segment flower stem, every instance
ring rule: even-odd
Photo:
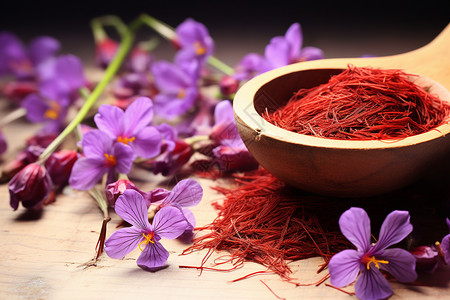
[[[170,41],[175,41],[177,37],[175,29],[164,23],[146,14],[142,14],[140,17],[143,23],[144,23],[157,32],[166,39]],[[232,75],[235,70],[214,56],[210,56],[208,59],[208,63],[219,70],[228,75]]]
[[[40,156],[38,160],[41,161],[45,161],[56,149],[63,141],[77,126],[84,118],[101,94],[118,70],[133,43],[135,36],[135,32],[141,24],[138,20],[132,23],[124,34],[118,50],[114,58],[108,66],[103,77],[89,96],[75,117],[59,135],[44,151]]]
[[[0,121],[0,128],[26,115],[27,112],[25,108],[19,108],[4,116]]]
[[[112,15],[107,15],[100,17],[96,18],[91,21],[91,26],[94,36],[95,41],[98,42],[103,40],[108,37],[103,27],[108,25],[111,26],[115,27],[115,28],[122,38],[127,32],[127,26],[123,23],[121,19],[116,16]]]

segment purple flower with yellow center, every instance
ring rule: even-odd
[[[0,32],[0,76],[12,74],[18,79],[30,79],[35,77],[36,67],[45,61],[53,57],[60,49],[60,44],[56,39],[46,36],[38,37],[32,40],[28,48],[27,48],[17,36],[9,32],[3,31],[5,32]]]
[[[171,120],[185,113],[194,106],[198,96],[198,88],[197,84],[198,74],[198,69],[189,64],[189,69],[186,64],[182,66],[164,61],[158,61],[153,64],[151,70],[155,79],[155,84],[159,92],[154,98],[155,102],[155,113],[159,116],[169,120]]]
[[[272,69],[298,62],[305,61],[314,60],[323,58],[323,52],[321,49],[314,47],[306,47],[302,48],[303,40],[300,24],[298,23],[293,23],[288,29],[285,35],[273,37],[265,49],[264,57],[255,53],[250,53],[245,56],[244,57],[235,69],[234,77],[239,80],[251,79],[254,76]]]
[[[175,29],[177,37],[176,40],[176,44],[182,49],[177,52],[177,59],[185,60],[198,59],[202,65],[206,62],[207,58],[213,53],[214,49],[214,42],[209,33],[207,28],[202,24],[190,18],[188,18]]]
[[[192,179],[184,179],[177,183],[174,188],[170,191],[164,199],[159,202],[151,204],[156,204],[160,208],[169,207],[167,206],[178,208],[183,214],[187,222],[185,230],[188,231],[192,231],[194,228],[196,223],[194,214],[192,212],[189,208],[195,206],[199,204],[203,196],[203,190],[200,184],[196,180]]]
[[[179,209],[172,207],[165,207],[160,209],[154,216],[152,224],[148,222],[148,210],[144,197],[138,192],[128,188],[117,200],[115,204],[115,211],[122,219],[132,225],[131,227],[119,229],[113,233],[105,243],[105,251],[109,257],[116,259],[121,259],[138,247],[142,252],[137,260],[137,265],[145,270],[154,270],[163,266],[169,257],[169,253],[160,242],[161,238],[170,239],[175,239],[183,233],[186,227],[186,223],[185,218]]]
[[[391,274],[401,282],[412,282],[416,280],[417,276],[415,269],[416,259],[410,252],[399,248],[385,249],[388,247],[401,241],[411,232],[413,228],[410,222],[410,217],[408,211],[394,211],[389,214],[384,221],[381,227],[378,241],[373,246],[370,242],[371,235],[370,224],[370,220],[366,212],[362,208],[352,207],[341,215],[339,221],[340,229],[343,234],[352,244],[356,246],[356,250],[351,249],[345,250],[333,256],[329,263],[329,268],[331,284],[340,287],[348,285],[356,279],[355,290],[357,296],[361,299],[384,299],[392,295],[393,291],[387,280],[383,275],[381,271],[385,271]]]
[[[39,86],[39,93],[30,94],[24,98],[21,104],[27,111],[26,117],[30,122],[37,123],[44,123],[43,132],[59,132],[62,128],[69,106],[72,104],[79,89],[87,83],[83,73],[83,68],[81,60],[77,57],[72,55],[65,55],[41,64],[39,72],[42,81]]]
[[[107,185],[115,180],[115,172],[126,174],[130,172],[135,156],[134,152],[131,147],[123,143],[115,143],[105,132],[95,129],[86,133],[81,142],[84,156],[77,159],[70,174],[69,183],[72,188],[82,190],[88,190],[95,186],[100,180],[104,174],[108,174]]]
[[[154,127],[149,125],[153,118],[153,103],[148,97],[141,97],[136,99],[129,105],[125,111],[113,105],[103,105],[99,107],[98,112],[95,116],[95,122],[98,128],[109,136],[113,140],[131,146],[136,155],[145,158],[153,157],[160,153],[161,141],[161,136],[158,130]]]

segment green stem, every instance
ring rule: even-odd
[[[170,41],[174,41],[177,37],[175,29],[164,23],[146,14],[142,14],[140,17],[143,22],[144,23],[153,29],[166,39]],[[232,67],[229,66],[214,56],[209,56],[208,63],[219,70],[228,75],[232,75],[234,71]]]
[[[100,17],[96,18],[91,21],[91,26],[94,36],[95,41],[99,42],[107,38],[107,35],[103,27],[106,26],[111,26],[115,27],[115,28],[122,38],[127,32],[127,26],[123,23],[121,19],[116,16],[112,15],[107,15]]]
[[[124,35],[118,50],[114,58],[108,66],[103,77],[89,96],[75,117],[59,135],[44,151],[40,156],[38,160],[41,161],[45,161],[56,149],[64,140],[77,126],[84,118],[101,94],[118,70],[131,47],[133,43],[135,35],[134,33],[141,24],[138,20],[131,24],[128,30]]]

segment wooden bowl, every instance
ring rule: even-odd
[[[356,66],[366,66],[403,69],[407,73],[426,75],[426,68],[419,73],[415,73],[413,68],[409,68],[410,61],[434,51],[442,52],[441,48],[450,49],[450,26],[434,42],[434,47],[427,47],[402,55],[380,58],[333,59],[298,63],[273,70],[260,75],[250,80],[240,88],[234,99],[234,109],[238,130],[248,150],[263,167],[276,177],[291,185],[312,193],[336,197],[362,197],[383,194],[403,187],[417,179],[432,165],[450,153],[450,126],[447,122],[431,131],[395,141],[380,140],[360,141],[327,139],[299,134],[285,130],[271,124],[262,118],[261,114],[266,107],[270,110],[274,110],[287,101],[295,91],[301,88],[310,88],[327,82],[331,76],[340,73],[350,63]],[[443,76],[436,75],[435,69],[429,71],[433,79],[423,76],[416,83],[421,86],[430,87],[430,92],[438,95],[442,100],[450,102],[450,94],[444,86],[435,80],[440,77],[448,86],[449,80],[448,70],[450,66],[447,56],[442,56],[445,62],[441,62]],[[437,64],[427,64],[433,67]]]

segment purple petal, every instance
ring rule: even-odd
[[[148,232],[153,231],[151,226],[148,220],[148,211],[144,197],[137,191],[132,189],[128,189],[124,191],[123,195],[119,196],[115,204],[115,212],[124,220],[134,226],[138,228],[142,231]]]
[[[95,115],[94,120],[98,128],[108,134],[111,138],[116,139],[123,133],[123,129],[121,125],[121,121],[124,114],[123,110],[116,106],[104,104],[98,108],[98,113]]]
[[[171,239],[176,238],[184,232],[187,226],[186,220],[183,214],[180,209],[173,207],[168,206],[160,209],[155,215],[153,221],[154,232],[162,238]]]
[[[384,250],[382,254],[376,258],[379,259],[388,261],[388,264],[380,264],[380,268],[386,271],[392,275],[401,282],[414,282],[417,278],[417,274],[415,270],[416,264],[416,258],[409,252],[403,249],[397,248],[392,249],[388,249]]]
[[[159,154],[161,150],[161,136],[158,130],[154,127],[147,127],[139,131],[139,133],[135,136],[135,140],[129,144],[134,148],[135,154],[143,158],[150,158],[155,156]]]
[[[149,125],[153,118],[153,104],[151,98],[144,97],[140,97],[132,102],[128,107],[125,112],[123,117],[124,129],[123,135],[124,134],[127,136],[133,136],[141,130]]]
[[[449,232],[450,230],[450,219],[448,218],[446,218],[446,222]]]
[[[177,117],[182,114],[186,113],[194,104],[198,96],[198,92],[196,88],[189,88],[185,90],[185,96],[182,98],[178,98],[175,94],[169,95],[159,94],[155,96],[155,108],[156,114],[166,119],[171,120]]]
[[[120,173],[127,174],[129,173],[132,167],[134,161],[136,157],[134,152],[132,148],[131,147],[127,145],[122,143],[116,142],[115,144],[114,142],[112,154],[116,159],[117,165],[116,163],[115,170]]]
[[[162,244],[156,241],[155,243],[149,243],[142,252],[137,261],[138,266],[145,270],[151,269],[158,268],[164,265],[167,260],[169,256],[169,252],[162,246]]]
[[[82,144],[83,152],[86,157],[105,158],[104,154],[111,154],[111,150],[113,142],[109,136],[103,131],[94,129],[90,131],[85,134],[82,140]]]
[[[21,62],[27,59],[25,48],[21,40],[15,35],[9,32],[0,32],[0,77],[12,71],[13,67],[11,63]]]
[[[155,81],[156,86],[165,93],[173,93],[178,94],[180,88],[185,88],[190,85],[192,81],[188,74],[187,74],[177,66],[168,62],[164,61],[160,61],[153,64],[151,70],[154,75]]]
[[[289,58],[290,51],[290,47],[288,42],[282,37],[275,37],[271,39],[271,43],[267,45],[265,49],[265,56],[267,60],[271,63],[273,68],[284,66],[290,64],[290,56]]]
[[[448,234],[442,239],[441,244],[441,249],[444,255],[444,259],[447,264],[450,264],[450,234]]]
[[[390,213],[386,218],[381,226],[379,238],[377,243],[373,248],[373,253],[386,248],[401,241],[412,231],[413,227],[410,222],[410,214],[406,211],[399,211],[397,210]]]
[[[372,300],[385,299],[392,295],[393,291],[389,283],[379,270],[375,267],[361,273],[355,285],[355,291],[356,295],[359,299],[366,300]]]
[[[314,47],[307,47],[303,48],[298,59],[301,61],[305,60],[308,61],[312,60],[323,59],[324,57],[323,51],[321,49]]]
[[[58,40],[51,37],[43,36],[35,39],[31,41],[29,48],[29,54],[30,58],[34,65],[37,65],[49,58],[55,55],[60,50],[61,46]]]
[[[182,211],[185,217],[187,222],[187,226],[186,230],[194,230],[196,223],[195,215],[194,215],[192,211],[186,208],[182,208]]]
[[[70,91],[68,85],[62,80],[58,78],[52,78],[42,82],[39,87],[40,93],[44,98],[54,101],[63,106],[68,106],[70,103],[69,94],[70,96]]]
[[[128,228],[123,228],[116,231],[106,240],[104,249],[108,256],[115,259],[122,259],[126,255],[135,249],[144,238],[142,232],[138,229],[134,227]]]
[[[48,104],[45,102],[43,98],[36,94],[31,94],[27,96],[26,96],[20,105],[27,110],[26,118],[31,122],[37,123],[45,121],[45,116],[44,118],[45,113],[49,108]]]
[[[177,183],[175,187],[174,187],[169,195],[164,201],[162,205],[166,206],[167,205],[173,205],[183,207],[190,207],[195,206],[200,203],[203,195],[203,190],[200,184],[196,180],[192,179],[184,179]]]
[[[223,100],[225,101],[221,101],[215,106],[214,113],[215,124],[226,123],[232,122],[233,124],[235,121],[233,107],[230,101],[228,100]]]
[[[353,207],[348,210],[344,212],[341,216],[339,220],[340,229],[343,234],[352,244],[356,246],[359,251],[366,253],[370,245],[370,220],[367,214],[363,208]]]
[[[232,76],[238,80],[244,80],[249,79],[256,74],[263,72],[270,69],[270,65],[265,59],[265,58],[260,55],[256,53],[249,53],[243,57],[235,69],[235,74]]]
[[[285,38],[287,42],[288,42],[290,46],[290,50],[289,55],[290,60],[294,60],[299,56],[300,50],[302,46],[303,40],[301,29],[301,27],[299,23],[293,23],[288,29],[285,35]]]
[[[56,62],[55,69],[55,74],[59,79],[64,80],[71,90],[76,90],[80,88],[86,84],[86,80],[84,74],[83,65],[81,60],[77,57],[73,55],[63,55],[58,57]]]
[[[7,147],[7,143],[2,132],[0,130],[0,155],[4,153],[5,151],[6,153]]]
[[[330,261],[328,266],[330,275],[331,284],[338,287],[343,287],[348,285],[356,279],[358,274],[360,270],[361,262],[361,258],[362,254],[354,250],[349,249],[340,252],[333,256]]]
[[[95,186],[96,183],[100,181],[100,180],[107,170],[103,160],[96,158],[88,158],[82,157],[77,160],[74,165],[72,169],[69,181],[70,186],[74,189],[84,190],[88,190]]]

